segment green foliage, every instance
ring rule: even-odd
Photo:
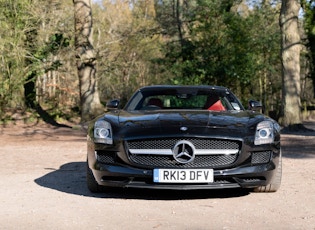
[[[157,57],[161,57],[160,47],[162,36],[158,34],[159,28],[155,20],[155,13],[154,6],[152,1],[135,1],[132,9],[127,1],[119,1],[114,4],[111,0],[103,1],[103,7],[96,5],[94,7],[94,29],[95,33],[94,42],[94,47],[98,55],[97,61],[98,63],[97,70],[101,100],[104,102],[111,98],[119,98],[125,102],[138,87],[145,85],[165,82],[165,80],[158,75],[156,68],[160,68],[157,64],[150,61]]]
[[[24,22],[25,14],[25,9],[27,5],[27,2],[21,1],[16,1],[0,0],[0,36],[1,40],[0,51],[1,55],[0,64],[0,98],[1,102],[0,107],[0,117],[4,116],[7,107],[17,107],[22,105],[22,100],[21,96],[23,95],[22,89],[23,83],[23,74],[27,71],[24,67],[24,56],[26,55],[26,51],[24,47],[24,37],[21,31],[26,28],[26,23]]]
[[[262,90],[257,80],[266,75],[267,83],[271,82],[275,84],[277,89],[280,89],[281,69],[279,55],[280,33],[278,23],[278,13],[276,7],[266,4],[257,4],[253,10],[247,9],[246,13],[240,11],[238,3],[231,1],[209,0],[189,1],[190,5],[191,4],[189,8],[178,6],[178,10],[184,11],[180,14],[180,25],[176,19],[176,15],[173,14],[173,20],[169,19],[165,20],[161,11],[161,18],[157,20],[161,23],[161,27],[168,26],[170,32],[168,34],[169,39],[164,48],[165,55],[159,62],[163,67],[167,66],[168,74],[172,76],[171,82],[175,84],[211,84],[222,85],[230,87],[245,99],[251,97],[258,99],[263,100],[262,95],[266,93],[266,89]]]
[[[8,112],[14,110],[20,110],[24,111],[26,106],[25,101],[33,104],[37,101],[41,101],[41,98],[46,97],[46,102],[50,102],[45,92],[52,92],[47,85],[51,84],[55,89],[58,82],[54,80],[53,85],[47,78],[53,71],[62,70],[63,60],[72,57],[69,52],[60,59],[61,50],[67,49],[71,44],[68,33],[61,27],[51,28],[52,22],[60,22],[63,17],[57,17],[58,7],[58,3],[48,2],[37,0],[33,1],[25,0],[16,1],[6,0],[0,0],[0,51],[1,55],[0,64],[0,97],[1,101],[0,108],[0,117],[6,117]],[[53,10],[55,15],[50,15],[47,9]],[[62,23],[67,26],[67,21]],[[45,85],[40,84],[45,81]],[[69,18],[69,14],[65,17]]]

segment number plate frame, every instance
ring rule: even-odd
[[[153,172],[153,182],[158,183],[213,183],[214,181],[214,176],[213,169],[154,169]]]

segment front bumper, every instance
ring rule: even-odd
[[[221,170],[214,170],[214,182],[210,183],[200,183],[196,184],[192,183],[185,184],[171,183],[173,184],[163,183],[153,183],[153,170],[149,169],[141,169],[130,167],[103,164],[96,161],[91,168],[90,164],[90,167],[96,180],[99,185],[110,187],[133,188],[167,189],[180,190],[209,189],[238,188],[251,188],[268,185],[272,179],[274,175],[276,167],[275,160],[273,160],[266,164],[261,165],[241,167]]]

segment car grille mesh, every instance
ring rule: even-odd
[[[154,168],[155,167],[178,168],[198,168],[207,167],[212,168],[225,167],[233,164],[237,160],[238,154],[208,154],[196,155],[194,160],[188,163],[184,164],[178,163],[172,155],[155,154],[149,153],[151,154],[132,154],[127,150],[132,149],[144,149],[148,150],[161,149],[173,149],[177,142],[183,140],[190,141],[194,145],[196,150],[238,150],[237,153],[241,148],[241,141],[229,140],[208,139],[194,138],[180,139],[174,138],[172,139],[157,139],[143,140],[129,141],[125,143],[127,151],[129,155],[129,159],[134,163],[141,166]]]
[[[196,158],[192,162],[185,164],[181,164],[174,160],[173,157],[165,156],[140,155],[131,154],[130,158],[133,162],[138,164],[143,165],[154,167],[165,167],[182,168],[207,167],[211,167],[211,168],[225,165],[229,165],[233,163],[236,159],[236,154],[230,155],[216,155],[200,156],[196,156]]]
[[[190,138],[192,139],[184,139],[193,143],[196,149],[240,149],[240,143],[237,141],[226,140],[206,139]],[[183,139],[172,138],[174,139],[158,139],[148,140],[142,141],[144,140],[134,141],[128,141],[128,148],[131,149],[172,149],[176,143]]]
[[[110,164],[114,164],[115,162],[115,158],[113,154],[114,153],[110,153],[103,151],[97,151],[97,160],[100,162]]]
[[[251,163],[254,164],[261,164],[268,163],[270,160],[272,153],[272,151],[263,151],[259,152],[253,152],[252,155]]]

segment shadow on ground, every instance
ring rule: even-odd
[[[70,128],[72,127],[64,124],[62,124],[58,123],[50,114],[39,105],[37,105],[35,111],[36,109],[36,111],[43,120],[45,122],[48,124],[53,125],[51,126],[59,127]]]
[[[282,138],[282,144],[281,142],[282,148],[282,153],[283,157],[287,158],[296,159],[315,158],[315,138],[313,137],[309,138],[298,136],[294,136],[288,137],[290,136],[285,136],[283,137]]]
[[[287,158],[298,159],[311,158],[315,158],[315,122],[313,121],[306,121],[302,124],[307,128],[306,130],[294,131],[286,131],[281,133],[281,140],[282,152],[283,156]]]
[[[47,168],[45,169],[49,172],[45,175],[35,180],[37,184],[44,187],[71,194],[90,197],[101,198],[133,199],[154,200],[178,200],[189,199],[187,200],[196,199],[227,198],[239,197],[249,195],[249,190],[243,189],[206,190],[179,191],[167,190],[134,189],[111,189],[107,192],[101,193],[92,193],[87,189],[86,182],[86,162],[72,162],[62,165],[59,169]]]

